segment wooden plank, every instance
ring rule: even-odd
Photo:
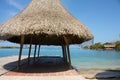
[[[21,61],[22,51],[24,42],[25,36],[23,35],[21,35],[20,48],[19,54],[18,61],[17,69],[19,70]]]

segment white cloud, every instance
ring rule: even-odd
[[[15,7],[16,8],[20,10],[22,9],[22,5],[21,5],[16,1],[18,0],[7,0],[8,4]]]

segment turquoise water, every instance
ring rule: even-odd
[[[119,68],[120,70],[120,52],[114,51],[105,51],[101,50],[97,51],[93,50],[84,50],[77,47],[78,48],[73,47],[75,48],[71,47],[70,49],[71,55],[72,65],[76,68],[80,69],[81,68],[90,69],[88,68],[103,69],[115,69]],[[42,47],[41,50],[40,56],[41,54],[41,56],[46,55],[44,56],[49,55],[55,55],[62,56],[62,52],[61,47]],[[14,55],[18,55],[19,51],[19,49],[0,49],[0,57],[10,56]],[[23,55],[27,55],[28,51],[28,49],[23,49]],[[34,49],[32,49],[32,57],[33,55]]]

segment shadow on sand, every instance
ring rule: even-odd
[[[69,69],[68,65],[64,65],[62,58],[59,57],[58,59],[58,57],[56,58],[51,57],[53,58],[46,57],[48,58],[44,57],[44,59],[42,56],[41,58],[36,60],[34,64],[33,62],[33,58],[30,58],[30,62],[31,61],[28,67],[27,63],[27,59],[25,59],[21,60],[21,65],[19,70],[17,70],[17,61],[11,62],[7,64],[6,64],[2,67],[5,67],[3,68],[9,71],[15,72],[30,73],[43,73],[58,72],[65,71]]]
[[[100,72],[95,75],[96,79],[99,80],[120,80],[120,70],[105,70],[104,72]]]

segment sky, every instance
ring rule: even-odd
[[[61,0],[62,3],[69,12],[79,20],[90,29],[90,30],[94,36],[94,42],[100,42],[104,43],[107,42],[111,42],[115,41],[120,40],[120,0]],[[0,0],[0,25],[2,24],[7,20],[11,18],[17,14],[18,13],[22,11],[31,1],[32,0]],[[11,43],[0,41],[0,45],[14,45]]]

